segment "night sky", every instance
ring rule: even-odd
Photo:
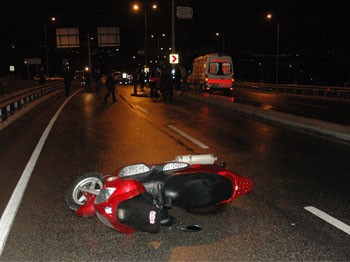
[[[217,31],[225,36],[225,52],[235,56],[244,56],[248,58],[267,57],[275,54],[276,48],[277,22],[267,20],[265,16],[268,11],[276,15],[280,25],[280,55],[291,55],[302,52],[314,55],[321,54],[325,56],[332,56],[332,60],[340,70],[349,76],[350,42],[350,8],[346,1],[330,1],[300,0],[218,0],[212,1],[194,0],[174,0],[177,6],[192,6],[194,13],[193,20],[176,20],[176,51],[181,54],[190,52],[198,54],[218,50],[222,47],[222,42],[214,35]],[[64,1],[46,0],[18,1],[14,0],[2,3],[0,14],[1,23],[0,56],[3,60],[10,59],[8,49],[16,47],[16,54],[23,57],[38,56],[42,55],[40,49],[43,44],[45,23],[47,23],[49,42],[54,40],[54,33],[55,27],[79,27],[81,33],[96,31],[96,27],[103,26],[119,26],[121,31],[121,43],[120,52],[122,52],[120,66],[125,67],[129,66],[127,61],[138,49],[143,47],[144,31],[144,15],[131,12],[132,1],[120,0],[100,0],[90,1],[76,0]],[[159,0],[157,12],[148,11],[148,32],[156,34],[165,33],[170,36],[171,30],[171,0]],[[55,16],[57,20],[54,25],[49,20],[50,16]],[[170,46],[170,37],[161,43]],[[144,5],[149,6],[152,1],[141,1]],[[153,43],[149,40],[150,51]]]

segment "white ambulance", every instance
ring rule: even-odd
[[[210,92],[217,90],[222,90],[227,94],[233,91],[233,87],[234,77],[232,60],[231,56],[226,55],[212,54],[206,54],[208,55],[201,56],[194,59],[192,72],[187,79],[188,85],[197,89]]]

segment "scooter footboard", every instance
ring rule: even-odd
[[[203,207],[213,205],[224,201],[231,198],[233,194],[233,186],[232,182],[229,178],[221,176],[217,174],[209,173],[196,173],[194,174],[183,174],[174,176],[165,182],[164,190],[165,198],[170,200],[173,206],[175,206],[187,209]]]

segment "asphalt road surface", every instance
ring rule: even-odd
[[[288,94],[261,92],[256,92],[244,89],[236,89],[235,98],[237,103],[246,104],[277,111],[300,116],[317,119],[327,122],[344,125],[350,125],[350,118],[348,117],[350,114],[350,99],[340,99],[328,97],[316,96],[308,96]]]
[[[350,259],[349,159],[350,145],[267,122],[229,109],[174,96],[173,101],[154,100],[145,96],[130,96],[132,87],[118,87],[117,103],[102,104],[103,93],[78,92],[67,101],[62,93],[50,98],[0,132],[0,212],[4,212],[20,177],[27,176],[29,180],[13,221],[8,225],[9,231],[0,260],[5,261],[263,261],[345,261]],[[220,161],[226,161],[228,168],[243,176],[252,178],[254,185],[251,193],[235,200],[228,205],[207,213],[190,213],[175,208],[170,212],[184,225],[198,224],[202,227],[201,231],[191,233],[165,227],[157,234],[138,232],[131,235],[123,235],[105,226],[96,218],[80,218],[70,211],[65,202],[65,195],[71,183],[82,174],[93,171],[110,173],[120,166],[138,162],[155,163],[174,159],[177,155],[197,154],[214,153]],[[67,102],[59,113],[49,133],[43,133],[65,100]],[[37,152],[39,143],[43,147],[34,158],[32,152]],[[187,137],[175,132],[172,127],[182,131]],[[27,163],[32,167],[32,172],[23,172],[29,169]],[[43,134],[48,137],[44,140],[40,140]]]

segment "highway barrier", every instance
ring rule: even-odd
[[[340,87],[324,86],[304,85],[282,84],[257,83],[253,82],[242,82],[238,81],[234,84],[236,88],[244,88],[253,90],[257,91],[274,92],[282,93],[297,94],[315,96],[332,97],[342,99],[350,99],[350,87]]]
[[[63,91],[63,81],[52,81],[54,82],[49,82],[43,85],[38,86],[30,88],[24,89],[6,96],[0,99],[0,131],[4,125],[4,122],[11,116],[12,116],[28,105],[47,95],[56,91],[60,89]]]

